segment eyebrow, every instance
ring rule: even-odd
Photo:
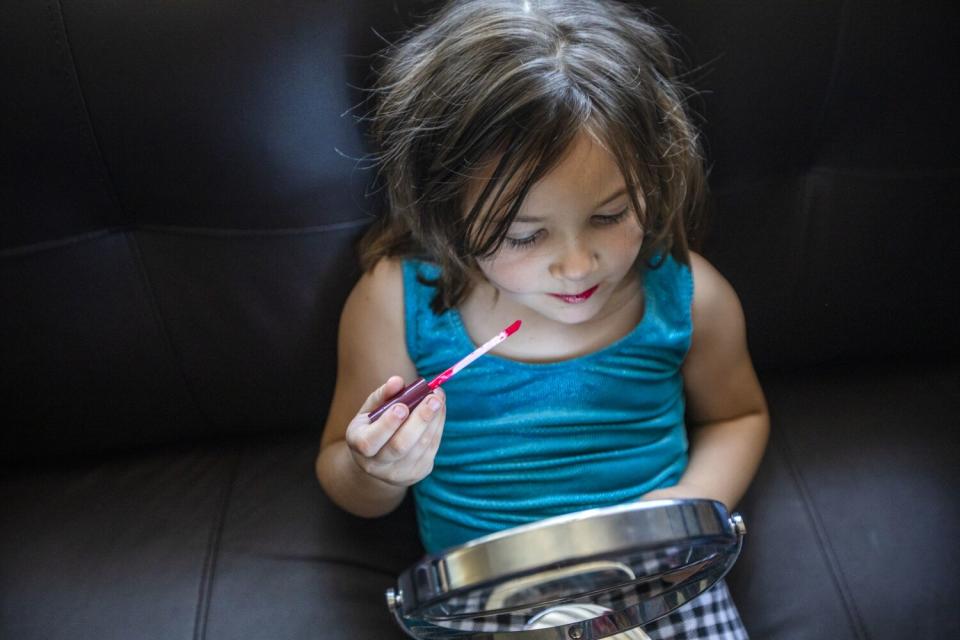
[[[594,210],[598,209],[606,205],[627,193],[626,187],[624,187],[619,189],[592,207]],[[544,218],[535,216],[523,216],[519,215],[514,218],[513,222],[525,223],[542,222]]]

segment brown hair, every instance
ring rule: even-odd
[[[685,222],[700,210],[706,185],[697,131],[685,109],[687,90],[677,77],[668,39],[647,17],[618,3],[595,0],[462,0],[449,3],[430,21],[388,49],[375,91],[379,99],[371,127],[379,153],[376,160],[385,183],[387,209],[360,242],[361,265],[367,271],[385,256],[416,256],[435,262],[442,268],[432,309],[438,312],[461,303],[477,270],[475,259],[496,252],[530,188],[558,162],[579,132],[588,131],[611,152],[625,179],[633,206],[646,232],[638,260],[640,267],[669,252],[682,262],[689,262]],[[492,176],[469,211],[465,211],[469,185],[491,161],[497,162]]]

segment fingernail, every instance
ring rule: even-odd
[[[398,418],[402,418],[406,416],[406,411],[407,411],[405,406],[401,404],[396,404],[392,409],[392,413]]]
[[[434,412],[438,411],[441,405],[440,401],[436,397],[431,397],[428,401],[428,406],[430,410]]]

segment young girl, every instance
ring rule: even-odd
[[[360,244],[364,274],[347,300],[340,326],[337,384],[317,461],[317,476],[331,499],[352,513],[373,518],[392,511],[413,486],[423,544],[433,552],[492,532],[561,514],[642,499],[672,497],[712,498],[734,507],[752,479],[766,443],[769,417],[747,350],[742,310],[731,286],[708,262],[688,249],[686,225],[701,205],[704,177],[696,131],[684,109],[685,92],[675,79],[674,60],[661,32],[624,4],[594,0],[481,0],[454,2],[392,49],[380,79],[374,125],[389,208]],[[723,582],[646,630],[654,638],[746,637]],[[420,374],[429,379],[519,318],[522,330],[439,388],[413,410],[399,404],[371,424],[365,415]]]

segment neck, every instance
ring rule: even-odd
[[[520,317],[524,329],[509,341],[498,346],[492,353],[510,359],[528,362],[552,362],[565,360],[588,354],[603,348],[629,334],[642,319],[644,308],[643,288],[638,275],[618,286],[610,300],[596,316],[583,323],[567,324],[543,316],[524,306],[513,304],[486,281],[476,283],[458,309],[470,337],[476,344],[492,331],[502,329],[502,324]]]

